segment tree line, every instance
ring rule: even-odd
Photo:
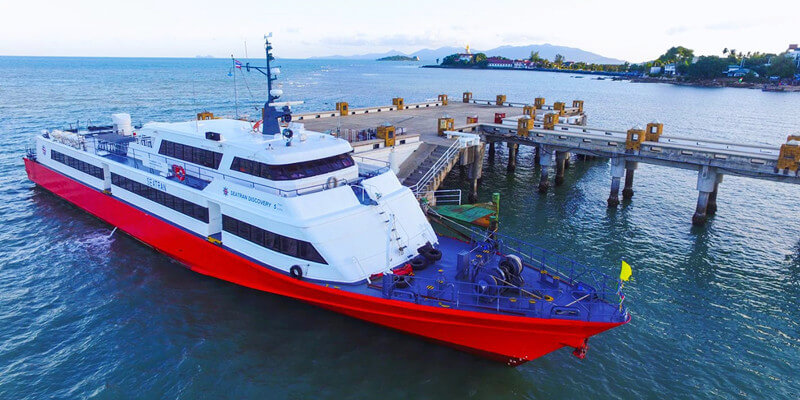
[[[712,79],[725,77],[729,65],[738,65],[751,71],[742,78],[749,81],[765,80],[769,77],[776,76],[780,78],[793,78],[795,74],[800,73],[798,67],[793,59],[782,54],[754,52],[739,52],[735,49],[723,48],[722,57],[713,55],[704,55],[696,58],[693,50],[682,46],[676,46],[669,49],[655,60],[642,63],[633,64],[626,62],[622,64],[602,64],[579,62],[567,62],[562,54],[557,54],[552,61],[539,55],[539,51],[532,51],[528,59],[534,67],[550,69],[623,73],[650,74],[651,67],[661,67],[661,74],[665,65],[675,64],[675,71],[678,75],[692,79]],[[477,53],[469,60],[461,60],[459,54],[453,54],[443,58],[442,65],[458,67],[486,68],[488,63],[486,53]],[[493,58],[506,59],[503,56]]]

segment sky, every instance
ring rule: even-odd
[[[226,57],[261,56],[264,33],[272,32],[276,57],[290,58],[377,53],[392,50],[412,52],[418,49],[469,45],[474,49],[487,49],[503,45],[550,44],[573,47],[632,62],[652,60],[672,46],[681,45],[695,50],[695,55],[720,55],[725,47],[743,51],[782,52],[792,43],[800,43],[800,0],[722,1],[688,0],[654,1],[609,1],[583,0],[540,2],[536,1],[407,0],[397,1],[304,1],[238,0],[234,1],[184,0],[61,0],[0,0],[0,55],[38,56],[191,57],[199,55]]]

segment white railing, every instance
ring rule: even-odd
[[[445,131],[444,133],[448,139],[452,138],[456,138],[458,142],[462,148],[467,147],[475,146],[480,144],[481,139],[480,135],[455,131]]]
[[[428,185],[453,158],[455,154],[459,152],[462,147],[460,141],[456,140],[451,145],[442,155],[420,179],[417,183],[410,187],[413,193],[419,198],[421,194],[423,194]]]

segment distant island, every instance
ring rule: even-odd
[[[379,58],[375,61],[420,61],[419,57],[417,56],[416,56],[395,55]]]

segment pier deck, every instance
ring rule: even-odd
[[[718,186],[725,174],[786,183],[800,184],[798,169],[800,165],[800,138],[771,146],[703,139],[697,139],[690,131],[675,135],[663,133],[663,124],[648,124],[647,130],[631,129],[626,131],[587,126],[582,102],[576,100],[571,108],[562,103],[544,105],[544,99],[537,98],[535,107],[531,104],[506,102],[504,94],[497,96],[497,100],[474,100],[469,93],[464,93],[463,100],[431,102],[405,105],[405,109],[398,109],[397,105],[359,109],[297,114],[294,121],[303,122],[308,130],[337,132],[342,129],[366,130],[387,124],[399,128],[403,133],[396,136],[401,142],[405,135],[418,135],[428,152],[436,156],[410,158],[406,161],[421,164],[413,177],[433,181],[432,185],[413,185],[416,178],[401,177],[405,184],[413,186],[418,195],[435,189],[458,158],[462,165],[471,165],[469,177],[474,180],[471,198],[475,198],[482,167],[483,145],[471,142],[458,152],[430,151],[431,146],[454,147],[456,143],[472,133],[488,144],[489,157],[493,157],[495,142],[507,142],[510,150],[508,171],[513,172],[518,145],[529,146],[535,148],[535,160],[542,165],[538,192],[546,192],[549,187],[550,166],[554,168],[556,186],[563,181],[564,163],[573,155],[611,159],[611,188],[607,206],[618,206],[621,181],[624,176],[623,198],[631,198],[633,194],[633,176],[639,162],[698,171],[697,188],[699,195],[693,223],[704,224],[708,215],[715,213]],[[441,118],[452,118],[443,135],[439,135]],[[425,174],[424,169],[444,166],[448,167]],[[496,119],[496,113],[506,113],[504,118]],[[445,164],[435,157],[449,157]]]

